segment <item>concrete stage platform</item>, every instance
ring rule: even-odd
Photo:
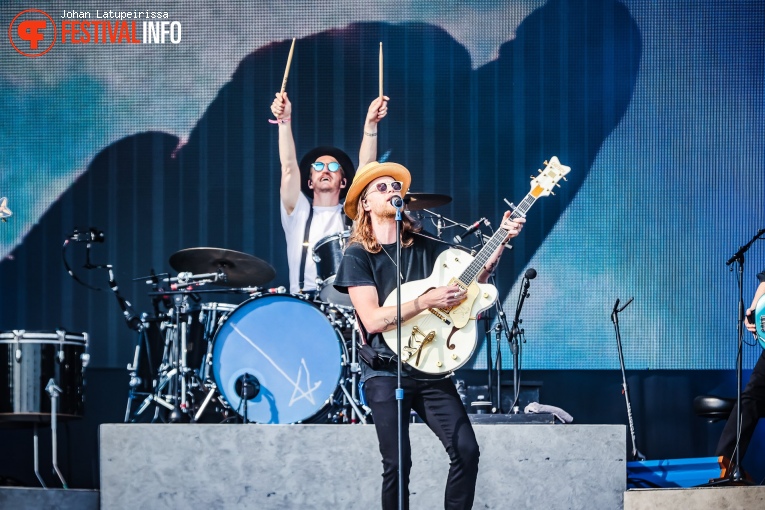
[[[178,425],[104,424],[100,429],[101,506],[103,510],[121,509],[234,508],[278,509],[379,508],[382,467],[373,425]],[[626,480],[626,434],[624,425],[497,425],[474,425],[481,451],[475,508],[490,509],[523,508],[622,509]],[[411,510],[442,508],[449,459],[438,439],[422,424],[410,425],[414,458],[410,487]]]
[[[9,510],[99,510],[99,491],[91,490],[71,489],[65,490],[60,488],[54,489],[8,487],[0,487],[0,509]]]
[[[633,489],[626,492],[624,498],[624,510],[673,510],[682,509],[705,510],[748,510],[765,508],[765,486],[738,487],[704,487],[681,489],[668,488],[664,489]]]

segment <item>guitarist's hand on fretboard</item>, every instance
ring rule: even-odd
[[[508,234],[504,241],[505,242],[509,241],[512,238],[518,236],[523,226],[526,221],[525,217],[520,217],[513,219],[511,211],[506,211],[500,226],[504,229],[508,231]]]

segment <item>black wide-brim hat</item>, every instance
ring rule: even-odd
[[[328,156],[334,157],[340,165],[347,183],[345,188],[341,188],[340,195],[340,200],[344,199],[355,175],[355,168],[353,163],[349,156],[343,151],[335,147],[327,146],[321,146],[313,149],[303,156],[300,162],[299,167],[301,175],[301,189],[305,195],[311,199],[313,198],[313,190],[308,187],[308,182],[311,170],[311,164],[315,162],[319,157]]]

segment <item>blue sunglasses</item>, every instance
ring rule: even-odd
[[[319,172],[323,171],[326,165],[329,172],[335,172],[339,170],[342,166],[337,162],[330,162],[326,164],[318,161],[311,164],[311,166],[315,171]]]

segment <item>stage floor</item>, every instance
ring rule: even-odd
[[[379,508],[382,467],[373,425],[173,425],[105,424],[100,427],[101,508],[106,510],[122,508],[173,509],[182,507],[284,509]],[[624,425],[507,425],[474,425],[481,452],[475,508],[495,509],[518,508],[555,508],[622,509],[626,480],[626,437]],[[411,429],[413,464],[410,487],[411,509],[441,508],[449,461],[438,439],[422,424],[412,424]]]

